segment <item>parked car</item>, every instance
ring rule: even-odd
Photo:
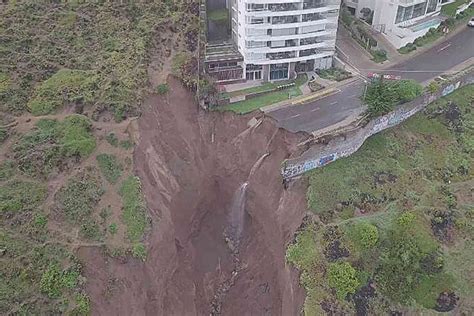
[[[470,19],[467,24],[469,27],[474,27],[474,17]]]

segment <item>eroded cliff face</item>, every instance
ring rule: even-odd
[[[143,114],[138,121],[137,146],[134,155],[135,172],[141,179],[152,222],[146,242],[148,246],[148,257],[145,263],[131,258],[120,260],[104,256],[98,248],[82,248],[77,255],[84,260],[87,286],[92,302],[93,313],[104,315],[207,315],[211,314],[234,315],[297,315],[303,305],[304,293],[298,285],[297,275],[285,263],[286,246],[299,226],[306,211],[305,183],[293,182],[285,191],[279,173],[281,163],[294,150],[296,145],[304,136],[292,134],[276,128],[270,120],[256,115],[239,116],[228,113],[205,113],[198,111],[192,95],[171,77],[169,84],[171,90],[167,96],[152,96],[146,101]],[[232,218],[230,214],[236,194],[246,181],[241,238],[226,236]]]

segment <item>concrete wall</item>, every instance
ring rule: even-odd
[[[438,93],[432,94],[426,93],[420,97],[410,102],[403,105],[398,109],[388,114],[371,121],[364,127],[360,128],[353,132],[345,138],[329,144],[325,148],[318,150],[309,150],[299,157],[286,160],[281,171],[283,178],[288,179],[298,176],[310,170],[324,166],[340,158],[346,157],[357,151],[360,148],[367,138],[381,131],[397,125],[423,109],[430,103],[438,99],[451,93],[460,87],[470,84],[474,84],[474,68],[471,68],[469,71],[447,83],[442,86]]]

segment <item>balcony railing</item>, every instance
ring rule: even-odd
[[[269,4],[268,6],[268,10],[272,12],[276,12],[293,11],[298,10],[298,6],[292,3],[284,3],[280,4]]]
[[[274,60],[276,60],[285,59],[298,57],[296,55],[296,52],[279,52],[277,53],[267,53],[266,55],[267,59]]]
[[[297,16],[284,16],[280,17],[272,17],[271,22],[271,24],[286,24],[295,23],[299,22]]]

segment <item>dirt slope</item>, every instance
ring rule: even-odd
[[[120,260],[104,257],[98,248],[81,248],[79,255],[85,262],[85,271],[88,281],[87,289],[92,300],[94,313],[102,315],[206,315],[212,314],[235,315],[295,315],[300,310],[304,297],[296,276],[285,263],[285,247],[300,224],[306,208],[304,183],[298,182],[284,190],[279,174],[280,162],[291,153],[291,146],[303,137],[279,130],[267,119],[251,128],[247,125],[252,116],[238,116],[228,113],[199,113],[191,94],[174,79],[170,79],[170,92],[166,97],[152,96],[146,101],[144,113],[138,122],[139,140],[134,156],[136,172],[142,180],[143,188],[152,217],[152,226],[148,239],[148,257],[145,263],[132,259]],[[238,251],[232,252],[224,237],[224,231],[228,227],[229,211],[234,193],[247,180],[249,184],[246,194],[245,221],[243,234]]]

